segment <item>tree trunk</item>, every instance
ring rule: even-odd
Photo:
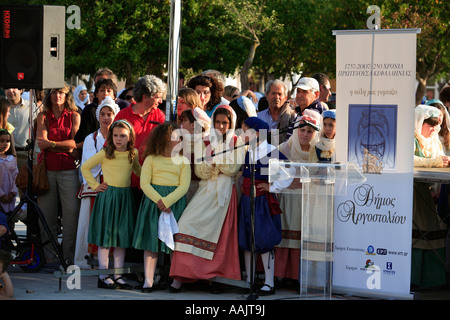
[[[242,91],[250,89],[249,88],[249,81],[248,77],[250,69],[252,65],[256,51],[256,49],[259,45],[260,43],[258,39],[254,39],[256,40],[253,40],[251,45],[248,57],[240,71],[241,92]]]
[[[125,62],[126,70],[126,78],[125,87],[127,88],[133,85],[134,85],[135,82],[133,78],[132,68],[130,62],[128,61]]]
[[[415,101],[415,105],[414,107],[420,104],[426,92],[426,90],[427,78],[423,78],[418,75],[417,74],[418,85],[416,91]]]
[[[433,76],[438,72],[436,71],[442,69],[438,65],[440,64],[442,53],[439,52],[430,63],[427,63],[424,58],[418,58],[416,77],[419,83],[416,92],[416,106],[420,103],[423,97],[426,93],[426,87],[428,79],[432,79]]]

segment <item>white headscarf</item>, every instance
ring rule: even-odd
[[[440,143],[438,133],[441,127],[438,125],[435,132],[431,137],[427,138],[424,137],[421,132],[424,121],[429,118],[434,117],[438,118],[440,115],[440,110],[434,107],[425,105],[418,105],[415,109],[415,122],[414,133],[421,147],[423,153],[425,157],[436,157],[440,155],[444,155],[442,149],[442,144]]]
[[[88,103],[89,99],[89,95],[88,93],[83,101],[81,101],[79,97],[80,92],[84,90],[87,91],[87,90],[86,86],[82,85],[80,85],[76,87],[73,93],[73,95],[76,106],[83,110],[86,104]]]
[[[101,110],[102,109],[105,107],[110,107],[114,114],[115,117],[120,110],[120,108],[119,107],[111,97],[107,96],[105,98],[97,108],[96,111],[96,117],[99,122],[101,120],[99,119]]]
[[[309,152],[315,145],[318,139],[319,135],[316,130],[315,133],[310,143],[310,147],[309,151],[303,151],[299,141],[298,134],[296,131],[301,119],[304,117],[310,117],[314,118],[321,128],[322,124],[322,116],[318,112],[309,109],[305,109],[302,116],[296,122],[294,127],[294,131],[290,138],[279,146],[279,150],[285,155],[292,161],[308,161],[309,157]]]
[[[221,105],[216,108],[211,117],[211,127],[209,139],[210,139],[212,150],[213,148],[215,154],[219,154],[221,152],[229,149],[233,146],[232,142],[235,136],[234,132],[236,123],[236,114],[230,106],[226,105]],[[212,158],[212,162],[220,164],[213,168],[212,178],[208,180],[208,190],[215,190],[218,198],[218,204],[222,206],[226,205],[231,197],[232,187],[234,181],[234,177],[230,177],[220,173],[219,166],[223,163],[232,163],[229,161],[234,161],[235,152],[239,152],[239,149],[234,151],[221,154]],[[214,128],[214,116],[216,111],[224,108],[230,111],[232,115],[231,119],[230,128],[227,132],[226,136],[226,140],[223,144],[223,139],[219,135]]]
[[[233,108],[227,105],[219,105],[214,111],[211,117],[210,121],[210,125],[211,131],[210,129],[209,139],[212,147],[217,153],[217,148],[221,148],[220,142],[224,143],[224,147],[229,148],[231,144],[231,140],[234,139],[234,132],[236,125],[236,120],[237,116]],[[216,112],[221,109],[226,109],[231,112],[232,117],[229,130],[227,132],[226,137],[226,141],[223,141],[223,139],[220,135],[214,128],[214,119]]]

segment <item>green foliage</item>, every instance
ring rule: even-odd
[[[310,75],[316,72],[324,72],[333,77],[335,70],[335,39],[332,30],[365,29],[369,16],[366,12],[368,5],[377,5],[382,9],[381,28],[422,28],[418,38],[417,58],[420,77],[428,79],[450,73],[449,24],[450,0],[376,0],[372,1],[358,0],[203,0],[182,0],[182,13],[180,69],[189,76],[207,69],[217,69],[228,75],[240,70],[249,58],[252,44],[257,46],[250,73],[266,78],[287,78],[294,82],[294,74]],[[81,10],[81,29],[66,29],[66,79],[72,75],[93,74],[98,68],[109,67],[121,78],[126,79],[128,84],[134,83],[138,77],[144,74],[153,74],[163,78],[167,70],[170,22],[170,0],[119,0],[115,1],[97,0],[52,0],[51,5],[78,5]],[[42,0],[2,0],[2,3],[27,4],[51,4]]]

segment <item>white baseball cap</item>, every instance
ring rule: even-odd
[[[296,88],[301,88],[299,89],[306,90],[315,89],[316,91],[320,91],[320,87],[318,82],[316,79],[308,77],[304,77],[299,80],[296,86]]]

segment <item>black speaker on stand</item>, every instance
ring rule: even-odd
[[[37,6],[15,5],[0,5],[1,23],[2,32],[0,39],[0,87],[7,88],[32,89],[44,89],[61,88],[64,84],[65,29],[65,8],[61,6],[53,6],[41,5]]]
[[[28,187],[24,194],[25,200],[21,198],[20,207],[25,201],[27,205],[27,242],[31,248],[31,256],[33,256],[33,247],[43,247],[49,243],[53,245],[62,267],[67,270],[67,265],[64,259],[58,243],[52,235],[41,209],[37,205],[37,196],[32,192],[33,174],[33,155],[35,143],[32,116],[33,112],[34,89],[45,89],[62,88],[64,84],[65,27],[65,8],[61,6],[52,6],[0,5],[1,34],[0,39],[0,87],[9,88],[30,89],[29,120],[30,133],[27,145],[28,158],[27,162],[28,172]],[[49,238],[48,243],[41,243],[39,220]]]

